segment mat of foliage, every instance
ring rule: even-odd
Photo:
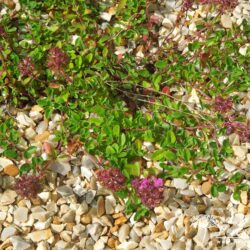
[[[122,198],[129,197],[127,204],[127,211],[138,210],[143,202],[149,207],[158,205],[157,201],[146,201],[145,193],[157,190],[161,193],[162,180],[179,177],[189,179],[208,179],[212,181],[212,196],[225,191],[228,185],[236,186],[236,198],[240,189],[246,189],[246,185],[238,185],[244,177],[238,173],[225,180],[221,177],[224,172],[223,160],[232,154],[228,139],[220,143],[218,137],[235,132],[239,134],[242,142],[249,140],[250,134],[245,118],[238,115],[234,107],[240,100],[239,92],[245,92],[250,86],[249,63],[249,51],[243,56],[238,50],[249,41],[250,28],[244,20],[242,28],[224,29],[220,23],[220,13],[214,18],[205,18],[198,27],[197,36],[190,37],[187,53],[177,50],[177,42],[167,38],[165,43],[159,48],[158,37],[159,22],[154,22],[147,10],[150,1],[140,0],[136,1],[130,0],[107,4],[97,1],[74,0],[70,1],[29,1],[21,0],[21,11],[8,15],[4,15],[1,21],[0,56],[0,79],[1,103],[11,107],[15,106],[21,109],[27,105],[39,104],[43,108],[48,119],[54,113],[61,113],[64,118],[63,126],[56,136],[62,146],[77,140],[81,143],[88,154],[98,156],[105,160],[104,168],[115,168],[113,175],[110,171],[99,173],[101,183],[114,190]],[[1,155],[14,159],[18,159],[30,153],[15,146],[19,137],[15,123],[7,111],[1,113],[0,136]],[[35,158],[29,166],[20,167],[20,175],[28,172],[42,164],[41,158]],[[134,46],[129,53],[119,54],[115,53],[118,46],[131,47],[131,42]],[[148,167],[143,157],[158,162],[161,169]],[[155,145],[154,151],[148,154],[143,146],[146,141]],[[137,48],[143,48],[144,58],[136,58]],[[112,13],[110,22],[103,21],[103,13]],[[111,186],[106,178],[115,179],[114,175],[119,181]],[[153,54],[149,52],[149,46],[158,47],[157,52]],[[180,25],[184,11],[175,25]]]

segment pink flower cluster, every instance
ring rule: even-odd
[[[114,191],[117,191],[123,188],[125,183],[125,177],[120,170],[120,169],[112,167],[113,168],[105,169],[101,169],[96,172],[98,181],[105,187]]]
[[[61,73],[63,69],[67,64],[68,60],[68,58],[67,54],[63,52],[60,48],[54,47],[49,50],[48,62],[47,64],[48,68],[54,72],[55,73]]]
[[[163,199],[164,183],[163,179],[154,177],[150,177],[152,178],[140,178],[142,179],[137,178],[132,181],[132,185],[135,189],[138,196],[141,200],[144,205],[150,208],[155,208],[153,207],[159,206]]]
[[[238,134],[240,138],[241,142],[246,142],[250,141],[250,125],[241,122],[235,121],[228,121],[224,123],[224,127],[227,128],[227,133],[228,135],[234,133]]]
[[[27,57],[23,59],[22,60],[19,64],[18,66],[20,73],[24,76],[32,76],[33,74],[34,69],[35,71],[35,67],[33,63],[31,58],[29,57]]]
[[[230,111],[232,109],[233,103],[231,99],[229,98],[225,99],[220,96],[218,96],[217,98],[216,96],[214,103],[214,107],[215,111],[217,111],[223,113]]]
[[[37,176],[24,174],[24,175],[17,179],[15,186],[16,193],[23,197],[30,198],[35,198],[37,194],[41,189],[41,183],[40,185],[41,176]]]

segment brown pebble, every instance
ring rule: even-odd
[[[117,226],[119,225],[115,225],[115,226],[110,228],[110,232],[112,233],[117,232],[119,227]]]
[[[19,171],[18,166],[17,168],[14,164],[10,164],[12,165],[9,165],[4,168],[4,172],[6,175],[13,176],[13,177],[17,175],[18,175]]]
[[[66,223],[66,230],[71,231],[73,231],[73,227],[75,226],[75,223]]]
[[[47,140],[50,135],[49,131],[45,131],[41,134],[39,134],[35,136],[35,141],[38,142],[43,142]]]
[[[54,216],[53,219],[52,225],[53,224],[61,224],[60,218],[58,216]]]
[[[86,214],[82,216],[81,219],[81,223],[85,225],[90,224],[92,221],[92,217],[88,214]]]
[[[107,244],[110,248],[114,249],[115,248],[117,244],[115,243],[119,240],[113,238],[109,238]]]
[[[123,216],[123,213],[119,212],[121,213],[114,214],[111,216],[115,219],[116,219]]]
[[[155,232],[154,230],[155,233],[159,233],[165,230],[164,222],[162,221],[158,222],[158,223],[155,228]]]
[[[124,224],[127,220],[127,218],[123,216],[124,217],[119,217],[119,218],[115,220],[115,225],[119,225]]]
[[[203,193],[203,194],[208,195],[210,193],[211,187],[211,183],[212,182],[208,181],[206,182],[205,182],[202,184],[201,189]]]

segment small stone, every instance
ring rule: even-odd
[[[89,190],[86,195],[85,199],[86,199],[87,204],[91,204],[94,198],[95,198],[96,192],[95,190]]]
[[[233,172],[236,168],[236,166],[226,161],[223,162],[223,163],[226,170],[230,172]]]
[[[130,242],[124,242],[118,245],[116,249],[119,250],[131,250],[135,249],[138,245],[139,244],[133,241],[128,241]]]
[[[244,160],[246,156],[247,152],[247,148],[242,146],[232,146],[232,148],[234,152],[235,156],[237,156],[239,159]]]
[[[74,210],[70,210],[66,213],[65,213],[61,219],[62,222],[65,223],[71,223],[75,221],[75,212]]]
[[[25,207],[21,207],[17,208],[14,212],[14,216],[15,220],[19,221],[20,222],[26,222],[28,219],[28,209]]]
[[[3,211],[0,211],[0,222],[2,222],[6,219],[7,215],[7,212]],[[1,230],[0,229],[0,231],[1,231]]]
[[[11,204],[15,202],[15,197],[16,199],[17,195],[15,191],[11,190],[7,189],[9,190],[5,190],[3,194],[0,194],[0,205],[4,205],[3,206]]]
[[[176,178],[174,178],[173,181],[172,186],[176,188],[176,189],[180,189],[183,190],[183,189],[187,188],[188,185],[186,179]]]
[[[31,249],[31,244],[19,236],[12,236],[10,239],[11,242],[13,246],[13,250],[27,250]]]
[[[127,220],[127,218],[123,216],[121,217],[119,217],[119,218],[115,220],[115,225],[119,225],[124,224]]]
[[[67,159],[65,160],[60,160],[52,162],[52,164],[50,166],[52,170],[53,171],[60,174],[64,176],[68,174],[67,173],[71,171],[71,167]]]
[[[67,197],[68,196],[73,195],[73,191],[72,188],[66,185],[62,185],[64,186],[61,186],[57,188],[57,192],[63,197]]]
[[[113,214],[115,211],[116,201],[114,197],[110,195],[111,196],[106,196],[105,204],[105,208],[106,214]]]
[[[194,238],[194,240],[197,244],[198,246],[202,247],[206,247],[207,244],[209,239],[209,233],[207,228],[199,227],[198,230],[197,234]]]
[[[13,177],[17,175],[18,175],[19,171],[18,167],[17,167],[13,164],[11,165],[9,165],[4,168],[4,172],[6,175],[13,176]]]
[[[47,240],[53,236],[52,231],[51,233],[51,229],[47,229],[45,230],[41,230],[32,232],[27,235],[27,237],[33,241],[34,242],[39,242],[45,240]]]
[[[86,227],[85,226],[81,224],[78,224],[74,226],[73,229],[73,233],[78,236],[79,236],[84,232]]]
[[[7,227],[5,227],[2,232],[1,235],[1,241],[4,241],[12,236],[16,235],[17,233],[17,232],[16,228],[15,228],[11,226]]]
[[[50,192],[42,192],[37,195],[44,201],[42,202],[47,202],[49,200],[50,196]]]
[[[90,169],[94,169],[95,165],[89,156],[84,155],[82,158],[82,161],[81,162],[83,167],[86,168]]]
[[[0,171],[1,171],[6,167],[9,165],[13,165],[13,162],[10,160],[6,158],[2,157],[0,157]]]
[[[44,132],[35,136],[35,141],[38,142],[43,142],[47,140],[50,135],[49,131],[44,131]]]
[[[80,184],[77,184],[73,189],[74,193],[78,196],[81,197],[85,194],[86,194],[87,190],[83,188]]]
[[[116,246],[118,242],[118,240],[113,238],[109,238],[107,244],[110,248],[114,249]]]
[[[204,182],[201,187],[202,193],[206,195],[210,194],[211,188],[211,182],[209,181],[205,182]]]
[[[52,232],[59,233],[63,231],[65,227],[65,224],[51,224],[51,226]]]
[[[82,216],[80,221],[81,221],[82,224],[86,225],[91,223],[92,222],[92,218],[90,214],[87,214]]]
[[[103,229],[101,225],[97,223],[92,224],[88,225],[87,226],[87,231],[88,233],[94,241],[97,241],[101,235]]]
[[[189,239],[192,239],[197,233],[197,229],[195,227],[191,226],[189,227],[188,228],[188,229],[185,234],[185,237]]]
[[[161,222],[158,222],[155,228],[155,232],[154,230],[155,233],[159,233],[165,230],[164,221],[159,221]]]
[[[94,250],[96,250],[105,249],[105,245],[102,239],[99,239],[94,245]]]
[[[87,179],[89,182],[90,180],[90,179],[93,175],[92,171],[88,168],[83,166],[81,168],[81,175]]]
[[[47,243],[44,241],[40,242],[37,244],[37,249],[35,250],[45,250],[49,249],[48,243]]]
[[[118,234],[119,241],[122,243],[122,242],[126,241],[126,238],[127,240],[129,234],[130,228],[128,224],[123,224],[120,228]]]
[[[247,214],[248,210],[248,207],[240,203],[238,206],[238,212],[243,214]]]
[[[242,204],[247,205],[248,203],[248,196],[247,191],[241,191],[240,197],[241,199]]]
[[[43,230],[49,228],[51,224],[52,218],[47,219],[49,220],[43,222],[39,221],[34,224],[34,228],[37,230]]]
[[[105,200],[103,196],[99,196],[101,197],[98,197],[97,204],[97,215],[98,217],[102,216],[105,212]]]
[[[22,112],[18,112],[16,118],[16,119],[20,125],[21,124],[23,126],[32,127],[30,126],[35,126],[35,125],[34,121],[30,118],[24,113]]]
[[[102,12],[100,16],[102,20],[103,19],[105,21],[110,22],[111,18],[112,18],[112,14],[111,14],[107,12]]]
[[[44,120],[45,121],[41,121],[36,128],[36,130],[37,134],[41,134],[45,132],[47,130],[48,126],[48,121]]]
[[[224,28],[226,28],[231,29],[232,27],[232,20],[230,16],[225,14],[221,15],[221,23]]]

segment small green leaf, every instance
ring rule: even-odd
[[[31,157],[37,150],[38,149],[34,146],[32,146],[28,148],[24,153],[24,157],[28,159],[31,158]]]
[[[124,168],[129,174],[130,175],[136,176],[140,176],[140,166],[139,162],[137,162],[133,164],[127,164]]]

